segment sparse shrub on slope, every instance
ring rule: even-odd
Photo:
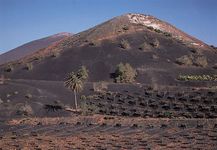
[[[201,67],[206,67],[208,64],[207,60],[205,56],[199,56],[195,58],[194,61],[194,65]]]
[[[34,114],[33,110],[31,106],[27,104],[23,104],[25,105],[20,106],[17,111],[16,114],[19,115],[30,116]]]
[[[124,49],[129,49],[130,47],[130,45],[128,41],[126,40],[122,40],[120,44],[120,47]]]
[[[52,53],[51,56],[51,57],[55,57],[53,58],[58,57],[60,56],[60,52],[56,51]]]
[[[208,64],[207,60],[205,56],[201,56],[200,54],[200,56],[190,55],[185,55],[181,57],[176,59],[176,63],[180,65],[189,65],[187,66],[193,65],[201,67],[206,67]]]
[[[193,64],[192,59],[192,57],[187,55],[183,55],[185,56],[181,56],[181,57],[176,59],[176,63],[180,65],[192,65]]]
[[[158,40],[156,39],[154,39],[154,40],[150,42],[150,44],[151,46],[156,48],[159,47],[159,43],[160,44]]]
[[[89,72],[85,66],[83,66],[78,70],[77,75],[77,77],[82,80],[86,80],[88,77],[88,72]]]
[[[27,63],[25,67],[26,70],[32,70],[33,68],[33,67],[32,63]]]
[[[134,82],[135,78],[137,74],[137,72],[133,69],[131,65],[127,63],[125,64],[121,63],[117,65],[117,69],[115,71],[115,82],[122,83],[129,83]]]
[[[126,31],[130,29],[129,28],[127,25],[125,25],[121,28]]]
[[[101,92],[102,91],[106,91],[108,88],[108,86],[106,82],[95,82],[97,83],[93,83],[93,87],[94,91]]]
[[[81,111],[83,115],[89,115],[96,114],[99,110],[99,109],[96,105],[92,104],[92,105],[86,103],[86,101],[82,101],[81,104],[80,109],[81,107]]]
[[[10,72],[14,70],[14,68],[12,64],[8,64],[5,68],[4,71],[6,72]]]

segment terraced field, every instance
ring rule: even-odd
[[[77,149],[176,149],[206,149],[213,150],[217,148],[217,120],[199,119],[181,119],[177,120],[173,119],[148,119],[140,118],[122,117],[94,115],[95,116],[73,116],[73,118],[50,118],[30,119],[22,120],[18,123],[10,123],[7,125],[1,125],[1,132],[0,149]]]
[[[98,113],[101,114],[113,115],[126,116],[136,117],[140,116],[142,117],[167,118],[175,118],[179,117],[188,118],[217,118],[217,95],[216,91],[206,90],[201,90],[181,91],[183,92],[175,91],[167,91],[169,90],[161,91],[156,91],[144,89],[144,91],[136,92],[134,93],[126,91],[122,92],[108,92],[102,93],[87,97],[86,103],[91,106],[92,105],[99,107]]]

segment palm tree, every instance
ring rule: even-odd
[[[70,89],[74,92],[75,102],[75,107],[76,111],[78,107],[77,101],[77,98],[76,93],[80,92],[80,90],[81,92],[83,88],[83,84],[82,80],[79,79],[77,75],[73,72],[71,72],[68,76],[65,82],[64,82],[66,87]]]

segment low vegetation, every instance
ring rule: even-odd
[[[176,63],[180,65],[192,65],[193,64],[192,59],[192,57],[187,55],[183,55],[185,56],[181,56],[181,57],[176,59]]]
[[[159,29],[156,29],[151,26],[148,26],[147,28],[152,31],[154,31],[158,33],[160,33],[168,37],[172,37],[172,34],[168,32],[165,32]]]
[[[183,81],[217,81],[217,75],[179,75],[178,80]]]
[[[26,70],[32,70],[33,68],[33,64],[31,63],[27,63],[25,67]]]
[[[10,72],[14,70],[14,68],[12,64],[8,64],[4,70],[6,72]]]
[[[203,56],[198,56],[200,57],[196,57],[194,60],[194,65],[201,67],[206,67],[208,65],[207,58]]]
[[[52,53],[51,56],[51,57],[55,57],[53,58],[58,57],[60,56],[60,52],[56,51]]]
[[[126,40],[121,40],[120,47],[124,49],[129,49],[130,47],[130,45],[128,41]]]
[[[130,64],[126,63],[126,64],[121,63],[119,64],[118,64],[114,74],[115,76],[115,82],[120,83],[130,83],[134,82],[135,78],[137,74],[136,70],[134,69],[133,68]]]
[[[99,92],[106,91],[108,88],[108,84],[105,82],[95,82],[97,83],[93,83],[93,87],[94,91]]]
[[[91,105],[86,103],[85,99],[84,101],[81,102],[81,106],[80,106],[82,114],[85,115],[90,115],[98,113],[99,109],[96,105],[92,104]]]
[[[183,55],[185,56],[181,56],[181,57],[176,59],[176,63],[180,65],[188,65],[188,66],[192,65],[200,67],[206,67],[208,65],[207,58],[205,56],[199,55]]]
[[[154,40],[150,42],[150,44],[151,46],[156,48],[159,47],[159,43],[160,44],[158,40],[156,39],[154,39]]]
[[[23,104],[25,105],[20,106],[17,111],[16,114],[19,115],[26,116],[30,116],[34,114],[33,110],[31,106],[27,104]]]
[[[129,30],[129,27],[126,25],[125,25],[121,28],[125,31]]]
[[[25,98],[30,99],[32,98],[32,94],[28,93],[25,95]]]

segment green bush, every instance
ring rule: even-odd
[[[116,69],[115,72],[115,82],[122,83],[130,83],[134,81],[137,74],[137,72],[133,69],[131,65],[127,63],[125,64],[122,63],[118,64]]]
[[[97,106],[88,104],[84,101],[82,101],[80,105],[81,111],[83,115],[89,115],[96,114],[99,110],[99,108]]]
[[[172,37],[172,34],[167,32],[164,32],[163,34],[168,37]]]
[[[201,67],[206,67],[208,64],[207,60],[205,56],[199,56],[195,58],[194,61],[194,65]]]
[[[4,70],[6,72],[10,72],[14,70],[14,68],[12,64],[8,64]]]
[[[89,72],[85,66],[80,66],[82,67],[78,70],[77,75],[77,77],[82,80],[86,80],[88,77],[88,72]]]
[[[200,56],[196,55],[185,55],[181,57],[176,59],[176,63],[180,65],[193,65],[201,67],[206,67],[208,64],[206,57],[204,56],[198,55]]]
[[[29,93],[28,92],[25,96],[25,98],[30,99],[32,98],[32,95]]]
[[[164,33],[162,31],[158,29],[154,29],[155,32],[160,33]]]
[[[124,49],[129,49],[130,47],[130,45],[127,40],[121,40],[120,47]]]
[[[57,52],[53,52],[51,56],[52,57],[59,57],[60,56],[60,52],[56,51]]]
[[[25,105],[20,106],[17,111],[16,113],[17,115],[30,116],[34,114],[33,110],[31,106],[27,104],[23,104]]]
[[[25,67],[26,70],[32,70],[33,68],[33,67],[32,63],[27,63]]]
[[[217,75],[179,75],[178,80],[183,81],[217,81]]]
[[[187,55],[183,55],[185,56],[181,56],[181,57],[176,59],[176,63],[180,65],[192,65],[193,64],[192,59],[192,57]]]
[[[156,48],[159,47],[159,43],[160,44],[158,40],[156,39],[150,42],[150,44],[151,46]]]
[[[126,31],[130,29],[129,28],[127,25],[125,25],[121,28]]]
[[[151,26],[149,26],[146,28],[152,31],[155,29]]]

